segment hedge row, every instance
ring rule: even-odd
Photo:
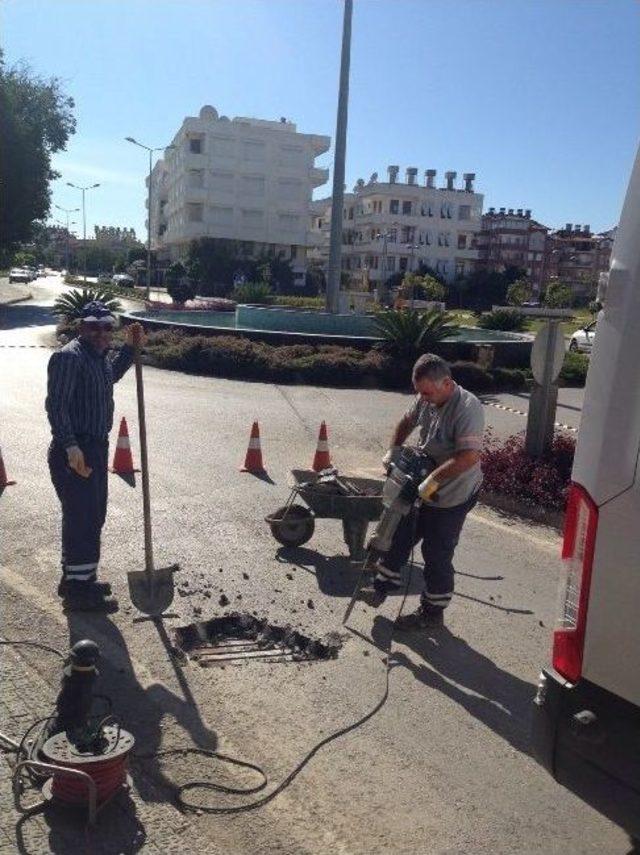
[[[348,387],[362,387],[406,390],[410,384],[411,364],[394,358],[380,347],[365,351],[330,345],[292,345],[275,346],[242,338],[223,336],[187,336],[172,332],[158,332],[150,335],[146,350],[152,364],[164,368],[196,374],[273,383],[293,383]],[[479,393],[505,389],[519,390],[525,386],[525,374],[520,370],[500,368],[487,372],[472,362],[455,362],[452,367],[454,378],[465,388]]]

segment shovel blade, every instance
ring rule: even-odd
[[[128,584],[131,602],[139,611],[152,617],[161,616],[169,607],[172,603],[174,598],[174,585],[173,574],[180,569],[178,564],[174,564],[167,567],[155,569],[151,571],[130,571],[127,575]]]

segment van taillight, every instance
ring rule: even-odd
[[[590,584],[598,517],[597,507],[582,486],[572,483],[569,494],[565,522],[562,555],[564,577],[561,582],[558,620],[553,639],[553,666],[565,679],[575,683],[581,677],[584,641]]]

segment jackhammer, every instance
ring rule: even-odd
[[[390,463],[382,493],[383,510],[374,532],[367,546],[367,552],[352,597],[344,614],[343,625],[347,622],[359,595],[366,573],[377,573],[378,566],[390,549],[397,529],[403,519],[413,511],[420,498],[418,490],[419,486],[436,467],[436,463],[430,456],[409,447],[402,447],[395,461]],[[432,496],[431,501],[437,501],[437,496]]]

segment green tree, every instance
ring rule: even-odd
[[[550,308],[566,308],[571,306],[573,297],[573,293],[569,285],[558,281],[550,283],[547,287],[544,297],[544,305]]]
[[[508,288],[506,294],[506,301],[508,305],[515,306],[520,306],[525,302],[529,300],[532,294],[532,290],[528,280],[524,278],[521,278],[514,281]]]
[[[324,292],[326,288],[326,278],[322,266],[316,263],[310,263],[305,274],[305,279],[304,296],[316,296]]]
[[[166,286],[167,292],[172,299],[174,303],[182,304],[188,300],[193,299],[195,295],[195,288],[187,276],[187,270],[181,262],[177,261],[168,266],[164,280]]]
[[[0,174],[2,201],[0,208],[0,252],[4,257],[19,244],[32,239],[34,222],[45,219],[50,210],[50,182],[60,176],[51,166],[51,155],[65,148],[70,135],[74,134],[76,124],[72,112],[74,105],[73,99],[65,95],[57,78],[47,80],[36,76],[25,63],[7,69],[0,53]]]
[[[36,263],[36,258],[34,253],[28,251],[20,250],[13,255],[13,265],[20,267],[33,267]]]

